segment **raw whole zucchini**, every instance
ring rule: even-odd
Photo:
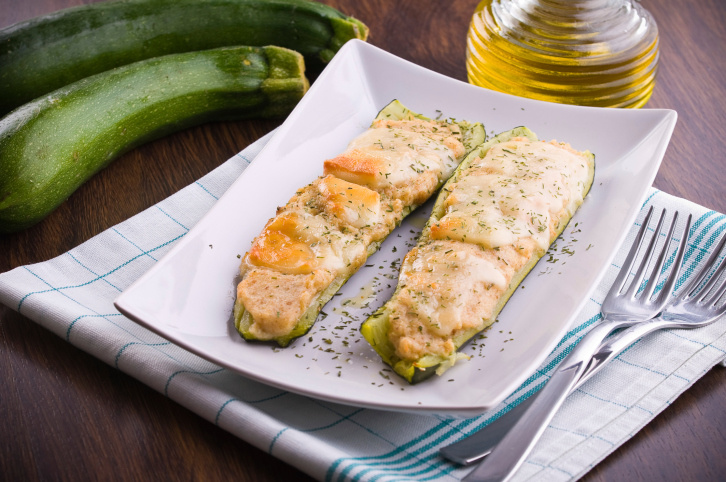
[[[331,281],[326,281],[320,292],[315,293],[312,298],[301,307],[305,309],[299,318],[290,317],[290,321],[295,322],[291,330],[285,334],[262,338],[256,336],[252,327],[255,322],[249,307],[245,307],[240,290],[243,284],[249,281],[251,274],[257,271],[261,273],[255,282],[255,293],[266,298],[270,297],[269,303],[265,301],[264,308],[269,311],[273,322],[280,319],[280,306],[275,304],[284,298],[287,299],[289,294],[280,287],[280,291],[273,291],[280,286],[265,286],[265,280],[261,280],[260,276],[267,276],[264,268],[270,268],[274,270],[268,279],[276,280],[272,285],[281,283],[281,279],[292,274],[277,267],[283,262],[291,265],[293,259],[302,256],[297,253],[303,251],[303,247],[293,249],[281,242],[275,245],[273,241],[259,241],[264,240],[280,239],[279,232],[285,232],[293,241],[296,232],[293,226],[295,221],[292,215],[296,215],[296,197],[288,205],[292,206],[289,212],[283,208],[278,208],[278,216],[270,221],[260,237],[256,239],[252,249],[243,257],[241,269],[244,277],[238,286],[238,295],[234,307],[234,315],[235,325],[241,336],[248,341],[261,340],[273,340],[283,347],[288,345],[292,340],[303,335],[309,331],[322,308],[365,261],[366,257],[376,252],[385,238],[373,241],[365,247],[365,257],[355,257],[356,261],[347,265],[351,268],[330,275]],[[474,148],[484,142],[486,135],[483,126],[478,123],[459,122],[448,124],[457,128],[456,134],[460,135],[464,150],[456,162],[461,159]],[[431,120],[409,110],[397,101],[393,101],[378,113],[376,121],[389,121],[412,120],[411,117],[425,121]],[[379,194],[349,179],[342,180],[331,175],[323,179],[319,179],[316,183],[328,182],[344,184],[348,187],[337,187],[339,191],[354,193],[357,188],[379,196]],[[277,247],[270,253],[276,257],[275,265],[263,264],[258,261],[250,266],[247,259],[259,250],[264,249],[265,243]],[[403,206],[401,216],[397,222],[415,209],[423,200]],[[395,227],[395,222],[383,223],[386,215],[382,215],[376,222],[389,228],[388,233]],[[310,198],[304,205],[312,210],[320,209],[314,198]],[[436,185],[432,187],[431,193],[435,192],[445,181],[452,172],[447,172],[446,178],[437,180]],[[310,225],[300,230],[308,235],[316,229],[312,222],[304,221]],[[317,189],[318,184],[313,183],[306,188],[299,190],[297,196],[304,196],[307,189]],[[412,164],[406,167],[406,173],[409,168],[420,174],[425,171]],[[326,226],[328,242],[338,233],[331,234],[334,230]],[[349,233],[371,227],[367,225],[350,231],[346,228],[342,228],[341,232]],[[384,203],[391,207],[389,213],[394,213],[393,207],[389,202],[399,202],[398,200],[390,199]],[[274,234],[268,236],[263,234],[274,228]],[[313,271],[313,279],[320,279]],[[317,241],[311,245],[325,244]],[[383,151],[383,145],[379,139],[380,146]],[[309,277],[308,270],[303,273]],[[258,307],[262,307],[262,303],[257,303]],[[277,319],[273,316],[276,310]],[[454,158],[450,158],[450,162],[454,162]],[[317,263],[314,259],[310,264]],[[413,149],[413,144],[407,144]],[[332,161],[326,161],[326,165]],[[333,213],[333,217],[339,217]],[[389,178],[387,173],[385,179]],[[358,206],[357,202],[353,205]],[[287,214],[291,215],[285,218]]]
[[[31,226],[44,218],[91,176],[123,153],[140,144],[187,127],[210,121],[259,117],[280,117],[289,113],[308,88],[303,59],[299,53],[279,47],[230,47],[211,50],[171,55],[142,61],[89,77],[60,89],[25,105],[0,120],[0,232],[12,232]]]
[[[309,71],[318,73],[348,39],[366,39],[368,30],[361,22],[323,4],[304,0],[116,0],[66,9],[18,23],[0,31],[0,117],[29,101],[83,78],[121,66],[158,56],[230,46],[280,46],[303,53]]]
[[[417,291],[421,285],[420,281],[406,288],[407,293],[402,293],[401,288],[407,284],[401,282],[404,276],[408,277],[411,263],[423,263],[426,272],[434,272],[447,273],[439,276],[454,276],[453,271],[449,274],[447,270],[463,270],[467,269],[466,261],[462,264],[455,259],[451,261],[451,257],[456,258],[458,252],[466,253],[466,250],[450,249],[442,253],[446,248],[440,249],[444,243],[464,240],[456,246],[465,246],[475,257],[478,250],[488,251],[495,250],[494,256],[500,254],[499,247],[487,247],[478,240],[471,240],[471,234],[485,229],[492,234],[497,230],[496,225],[491,223],[489,228],[486,223],[472,224],[465,225],[465,217],[453,218],[453,222],[442,223],[442,219],[447,213],[447,201],[455,184],[463,179],[462,175],[463,171],[472,165],[472,161],[478,158],[483,159],[488,151],[496,144],[506,142],[518,137],[537,142],[537,136],[525,127],[519,127],[498,135],[470,153],[440,192],[430,218],[425,227],[415,249],[406,258],[416,253],[412,261],[404,260],[398,285],[391,299],[373,314],[362,324],[361,329],[362,334],[386,363],[393,367],[394,371],[412,384],[427,379],[435,373],[441,373],[454,364],[457,358],[457,350],[474,336],[493,322],[508,300],[525,277],[547,250],[539,247],[534,249],[528,260],[519,269],[514,271],[512,278],[508,285],[504,284],[505,278],[501,278],[503,291],[493,306],[491,316],[482,320],[475,328],[463,328],[452,331],[450,342],[453,342],[453,352],[446,356],[430,352],[429,348],[417,359],[411,359],[400,356],[394,344],[390,338],[392,331],[391,317],[393,312],[392,303],[401,296],[416,299],[423,299],[427,303],[432,303],[443,313],[448,309],[454,309],[454,303],[466,307],[466,298],[457,298],[464,290],[463,286],[457,284],[458,293],[451,292],[448,296],[446,303],[448,307],[444,305],[445,297],[432,302],[431,293],[424,291]],[[486,213],[482,209],[483,203],[494,202],[495,191],[486,192],[479,190],[475,197],[468,197],[461,194],[459,199],[452,202],[470,206],[473,212]],[[584,199],[592,184],[595,170],[594,157],[590,152],[582,153],[587,159],[587,163],[580,166],[589,179],[581,185]],[[439,318],[433,318],[425,304],[422,308],[408,308],[408,312],[401,316],[415,316],[418,325],[422,325],[428,322],[422,320],[420,313],[425,313],[424,317],[428,316],[428,321],[436,330],[440,329]],[[558,218],[556,225],[540,236],[546,238],[549,233],[549,243],[553,242],[565,228],[572,215]],[[474,273],[484,273],[491,279],[495,278],[485,269],[494,269],[492,264],[482,264],[483,271],[475,272],[459,271],[459,276],[465,275],[471,280]],[[483,288],[487,291],[472,290],[477,294],[470,298],[479,303],[493,285]],[[439,260],[435,262],[425,260],[434,258],[421,258],[421,253],[433,252]],[[526,197],[525,191],[516,186],[516,197]],[[489,167],[484,167],[480,172],[490,176]],[[422,331],[423,326],[418,326],[418,331],[424,336],[430,331]],[[516,179],[505,179],[509,184],[518,184]],[[432,228],[439,230],[437,237],[432,237]],[[411,336],[418,336],[415,330],[416,326],[407,325],[415,334]],[[526,173],[530,173],[530,165],[517,169],[526,169]],[[448,263],[445,268],[441,268],[442,264],[433,264],[437,263]],[[541,225],[539,232],[543,233],[545,226]],[[424,346],[429,347],[428,338],[421,338],[428,341]],[[531,223],[535,223],[536,218],[532,217]],[[535,237],[534,233],[530,230],[530,236]],[[475,174],[470,176],[472,180],[476,178]],[[554,195],[558,197],[559,187]],[[443,236],[439,233],[447,229]],[[452,250],[454,254],[446,257]],[[519,212],[519,207],[515,205],[515,209]],[[465,253],[461,259],[467,259]],[[507,151],[514,157],[515,153]],[[462,235],[464,239],[456,239]],[[541,189],[546,191],[543,184]],[[452,237],[446,236],[448,232]],[[486,286],[488,281],[481,286]],[[538,175],[535,173],[526,175]],[[463,310],[466,308],[455,308]],[[452,213],[457,214],[458,210]]]

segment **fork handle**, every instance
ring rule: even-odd
[[[461,465],[470,465],[487,456],[517,422],[540,394],[537,392],[487,426],[461,440],[440,449],[441,455],[450,460]],[[654,331],[672,326],[672,324],[661,319],[657,319],[638,323],[619,333],[607,342],[602,344],[570,392],[576,390],[597,373],[610,361],[637,340]]]
[[[634,324],[634,321],[604,321],[597,325],[581,340],[564,360],[541,391],[535,400],[492,452],[479,466],[464,479],[465,482],[503,482],[509,480],[524,461],[555,414],[588,366],[593,355],[598,352],[601,344],[613,330]]]

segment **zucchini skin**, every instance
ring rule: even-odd
[[[429,354],[414,362],[402,360],[395,355],[395,348],[388,338],[389,324],[389,314],[386,303],[369,317],[361,326],[361,333],[385,362],[391,366],[396,373],[413,385],[432,377],[439,367],[448,360],[444,357]],[[537,136],[526,127],[518,127],[508,131],[501,133],[472,151],[460,165],[447,183],[457,182],[462,171],[468,167],[473,159],[484,156],[493,145],[510,140],[515,137],[524,137],[537,142]],[[543,250],[532,257],[526,265],[515,274],[509,286],[498,302],[489,321],[490,326],[494,321],[509,299],[547,250]],[[437,198],[434,208],[417,244],[421,245],[428,241],[431,225],[445,214],[444,203],[450,192],[444,186]],[[482,330],[474,328],[460,333],[453,339],[457,351]],[[594,155],[587,153],[590,160],[590,174],[583,198],[588,194],[593,182],[595,170]],[[569,219],[557,228],[555,239],[564,231],[569,222]],[[398,286],[392,297],[396,298],[399,288]]]
[[[368,28],[357,20],[344,15],[332,7],[305,0],[116,0],[66,9],[15,24],[0,31],[0,112],[1,116],[29,101],[83,78],[121,66],[158,56],[230,46],[280,46],[302,52],[309,70],[318,73],[346,41],[353,38],[366,39]]]
[[[319,294],[317,298],[312,301],[309,307],[289,334],[272,339],[281,347],[285,347],[295,339],[304,335],[311,329],[323,307],[347,281],[365,263],[364,259],[348,276],[337,276],[329,286]],[[247,342],[260,342],[249,330],[253,322],[252,317],[246,309],[238,297],[234,304],[233,316],[236,329]],[[486,133],[484,127],[481,123],[469,123],[464,121],[458,124],[462,127],[463,143],[467,152],[481,145],[486,139]],[[393,119],[398,120],[404,119],[409,115],[425,121],[430,121],[431,119],[409,110],[397,100],[393,100],[378,113],[375,120]],[[378,250],[385,239],[368,245],[367,257],[371,256]],[[406,217],[420,205],[415,205],[404,208],[402,219]],[[437,188],[446,183],[442,181]]]
[[[279,47],[232,47],[171,55],[139,62],[83,79],[27,104],[0,120],[0,232],[13,232],[29,227],[44,218],[91,176],[123,153],[143,143],[190,126],[214,120],[283,116],[290,111],[308,88],[302,55]]]

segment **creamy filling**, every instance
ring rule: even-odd
[[[460,247],[445,250],[445,246],[433,245],[431,249],[425,250],[411,262],[410,269],[402,277],[403,288],[409,291],[412,302],[408,308],[416,312],[419,319],[426,321],[431,331],[440,336],[448,336],[465,324],[464,314],[472,299],[479,297],[481,293],[493,287],[504,289],[506,282],[504,275],[490,262]]]
[[[432,241],[411,251],[403,263],[397,295],[388,305],[390,312],[390,327],[389,336],[395,347],[398,356],[405,359],[418,359],[427,354],[449,356],[455,348],[452,338],[456,332],[473,328],[482,329],[509,281],[508,277],[494,263],[489,255],[476,246],[456,241]]]

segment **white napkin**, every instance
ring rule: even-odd
[[[459,420],[360,409],[314,400],[260,384],[214,365],[174,345],[125,318],[113,308],[113,299],[166,253],[193,226],[248,165],[270,138],[270,133],[203,178],[160,203],[50,261],[21,267],[0,275],[0,301],[87,352],[138,379],[219,426],[318,479],[327,481],[460,480],[472,469],[458,467],[437,456],[439,448],[481,428],[540,388],[559,362],[599,318],[599,306],[615,276],[637,229],[636,225],[610,269],[567,335],[538,371],[502,404],[478,418]],[[576,480],[632,436],[708,370],[723,359],[726,352],[726,321],[722,320],[698,330],[673,330],[658,332],[634,344],[582,388],[570,396],[517,476],[515,480]],[[688,272],[705,259],[726,227],[725,216],[653,189],[644,206],[666,207],[694,214],[693,236],[686,255]]]

